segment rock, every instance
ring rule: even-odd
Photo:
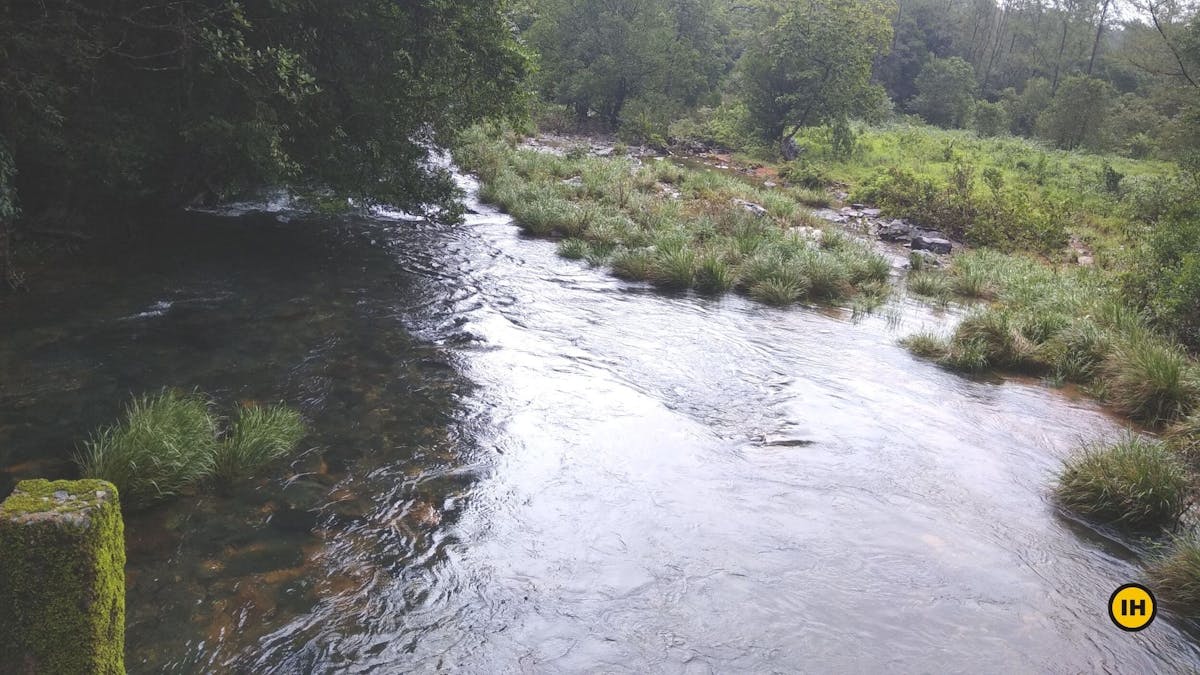
[[[765,217],[768,213],[767,209],[758,204],[741,199],[734,199],[733,204],[742,207],[753,214],[758,217]]]
[[[908,241],[912,236],[912,228],[908,224],[901,220],[893,220],[891,222],[881,225],[876,235],[882,240],[891,242]]]
[[[876,218],[880,216],[882,212],[880,209],[874,208],[867,208],[862,211],[865,216],[872,218]]]
[[[867,208],[864,204],[858,203],[852,203],[851,206],[853,209],[860,210]]]
[[[25,673],[124,673],[125,603],[125,538],[117,491],[111,483],[97,480],[51,481],[23,480],[0,506],[0,613],[0,670]]]
[[[1094,257],[1087,255],[1082,255],[1077,257],[1077,263],[1081,266],[1090,266],[1094,265]]]
[[[575,177],[564,179],[560,182],[564,185],[572,187],[583,187],[583,182],[581,177],[575,175]]]
[[[913,250],[922,250],[940,254],[947,254],[951,252],[953,243],[946,239],[923,236],[912,237],[911,246]]]
[[[774,188],[778,186],[776,182],[768,180],[763,183],[763,186],[769,188]]]

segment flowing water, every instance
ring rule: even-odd
[[[1104,613],[1110,592],[1142,575],[1134,555],[1119,542],[1062,517],[1046,494],[1059,462],[1080,439],[1118,432],[1120,425],[1093,405],[1032,383],[967,380],[905,353],[896,337],[949,319],[902,300],[882,314],[855,321],[845,312],[767,308],[737,297],[669,296],[557,257],[552,243],[522,237],[508,218],[478,204],[465,225],[449,228],[387,214],[343,219],[189,216],[152,239],[4,301],[0,373],[0,494],[22,475],[70,475],[69,454],[94,426],[114,419],[127,395],[169,385],[210,391],[228,412],[247,401],[285,400],[301,407],[314,426],[305,455],[261,479],[203,492],[129,517],[128,665],[131,672],[842,672],[964,672],[1195,671],[1200,660],[1192,627],[1166,613],[1139,635],[1120,632]]]

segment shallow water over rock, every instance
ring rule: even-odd
[[[1077,441],[1120,429],[1094,405],[1030,383],[966,380],[907,354],[895,338],[947,320],[905,300],[876,316],[852,321],[849,312],[769,309],[743,299],[666,295],[557,257],[553,243],[524,238],[505,216],[475,204],[480,214],[453,228],[385,216],[343,219],[195,216],[114,263],[97,262],[74,277],[4,301],[5,339],[0,347],[0,492],[22,475],[69,475],[69,452],[95,425],[112,421],[129,394],[168,385],[212,391],[228,410],[243,401],[286,400],[300,406],[313,423],[312,450],[268,477],[128,516],[130,672],[561,672],[981,671],[994,672],[1196,670],[1200,655],[1186,626],[1167,613],[1140,635],[1119,632],[1104,614],[1110,592],[1141,574],[1127,549],[1059,515],[1046,494],[1055,469]]]

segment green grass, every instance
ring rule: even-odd
[[[517,147],[511,138],[501,138],[476,128],[463,134],[454,153],[458,162],[481,177],[481,198],[499,205],[532,235],[561,238],[558,251],[565,257],[611,267],[613,274],[625,279],[650,281],[665,288],[715,294],[738,291],[765,302],[781,305],[801,301],[877,306],[886,298],[891,272],[888,260],[874,251],[869,243],[847,236],[810,212],[805,202],[829,203],[824,192],[789,189],[764,189],[744,177],[705,168],[689,168],[666,161],[639,162],[628,158],[598,158],[579,155],[557,156]],[[738,204],[742,201],[762,205],[767,213],[760,217]],[[663,188],[669,184],[678,197]]]
[[[1193,412],[1192,414],[1174,424],[1167,432],[1164,437],[1167,446],[1192,465],[1200,468],[1200,412]]]
[[[211,411],[211,402],[198,394],[181,394],[171,390],[160,394],[136,398],[127,406],[122,420],[114,426],[99,430],[76,456],[75,460],[83,477],[107,480],[118,487],[123,505],[136,509],[179,494],[184,489],[208,477],[215,469],[214,454],[217,443],[218,423]]]
[[[914,354],[921,357],[935,359],[945,358],[949,353],[950,348],[949,339],[932,331],[923,331],[909,336],[901,340],[901,344]]]
[[[300,414],[284,406],[243,409],[230,430],[223,430],[220,420],[213,414],[211,401],[198,393],[181,393],[168,390],[158,394],[133,399],[116,425],[98,430],[74,458],[83,477],[107,480],[117,485],[125,508],[139,509],[177,495],[211,477],[230,481],[250,475],[266,464],[291,452],[306,432]]]
[[[1130,434],[1110,445],[1093,444],[1085,447],[1065,464],[1055,490],[1056,498],[1065,508],[1091,520],[1135,530],[1146,530],[1174,525],[1186,507],[1190,496],[1191,482],[1184,464],[1162,444]]]
[[[1157,339],[1143,336],[1121,342],[1112,350],[1102,368],[1108,400],[1119,411],[1153,426],[1163,426],[1184,417],[1195,407],[1200,394],[1200,377],[1195,366],[1181,349]]]
[[[265,407],[255,407],[242,408],[227,437],[216,447],[214,475],[224,481],[231,481],[253,474],[271,462],[291,454],[307,432],[303,419],[297,411],[281,405]]]
[[[994,369],[1042,375],[1055,382],[1073,382],[1087,386],[1121,413],[1155,427],[1167,425],[1194,410],[1200,401],[1200,371],[1193,360],[1166,336],[1156,334],[1143,315],[1124,301],[1118,284],[1102,270],[1074,267],[1054,267],[1029,257],[979,250],[958,256],[948,270],[909,272],[908,288],[917,294],[938,297],[947,292],[968,300],[989,300],[959,324],[945,353],[935,355],[946,365],[966,371]]]
[[[1158,596],[1171,605],[1193,617],[1200,613],[1200,537],[1193,533],[1175,539],[1169,552],[1152,561],[1147,568],[1148,578]]]

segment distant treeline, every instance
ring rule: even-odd
[[[831,124],[847,117],[872,120],[898,113],[916,115],[937,126],[1044,138],[1057,147],[1112,151],[1130,156],[1192,160],[1200,130],[1200,27],[1189,4],[1167,0],[850,0],[615,0],[600,3],[584,0],[520,0],[515,16],[524,38],[537,56],[536,86],[544,99],[564,106],[575,115],[619,129],[635,140],[669,141],[672,123],[703,107],[701,123],[716,118],[775,144],[804,126]]]

